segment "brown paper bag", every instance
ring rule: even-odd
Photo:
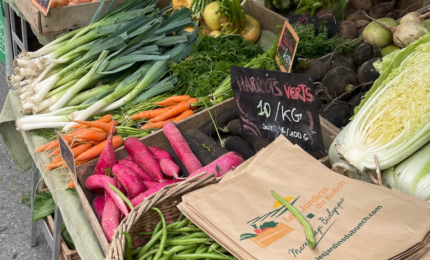
[[[201,191],[187,195],[180,207],[187,216],[191,214],[190,220],[199,219],[198,225],[210,234],[215,233],[218,239],[226,238],[229,242],[226,249],[243,259],[416,259],[427,251],[428,235],[430,228],[430,212],[420,203],[410,203],[410,197],[393,191],[347,178],[331,171],[318,162],[312,162],[308,155],[299,149],[284,142],[281,147],[269,147],[255,159],[262,163],[256,167],[251,167],[252,162],[229,181],[211,186]],[[314,250],[307,247],[303,227],[290,212],[277,202],[271,194],[273,189],[292,203],[311,224],[316,235],[317,246]]]

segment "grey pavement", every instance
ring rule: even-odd
[[[27,260],[33,259],[36,260],[46,260],[51,259],[51,250],[46,241],[39,224],[37,238],[37,247],[30,247],[30,223],[31,219],[30,207],[21,203],[22,197],[27,198],[31,190],[31,171],[21,173],[16,169],[9,155],[3,140],[0,135],[0,260],[8,260],[12,259]],[[2,108],[8,92],[9,88],[6,81],[5,72],[5,66],[0,63],[0,109]]]

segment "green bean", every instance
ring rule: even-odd
[[[230,253],[226,250],[227,249],[221,248],[215,251],[219,252],[217,253]]]
[[[142,257],[152,246],[161,236],[162,235],[162,231],[159,231],[158,233],[151,237],[150,241],[143,247],[142,248],[137,257],[138,260],[144,259]]]
[[[177,254],[178,255],[182,255],[186,254],[195,253],[195,249],[196,248],[192,249],[185,250]]]
[[[140,235],[151,235],[154,233],[151,231],[146,231],[144,232],[138,232],[135,234]],[[168,235],[177,235],[182,233],[179,232],[172,232],[168,231],[168,233],[167,231]]]
[[[212,242],[215,240],[208,238],[196,238],[192,239],[181,239],[169,240],[171,239],[166,240],[166,244],[169,245],[183,245],[195,243],[199,244],[201,243]]]
[[[198,249],[194,252],[198,254],[201,253],[207,253],[209,249],[209,247],[208,247],[204,244],[202,244],[201,247],[198,248]]]
[[[158,250],[158,251],[154,257],[154,260],[157,260],[162,256],[166,242],[167,238],[167,228],[166,223],[164,217],[162,213],[159,209],[154,207],[150,209],[153,210],[157,212],[160,216],[162,224],[163,229],[162,230],[162,235],[160,241],[160,247]]]
[[[201,231],[199,232],[203,231],[199,228],[185,227],[178,229],[172,229],[169,231],[176,232],[174,231],[179,232],[197,232]]]
[[[203,258],[212,259],[231,260],[235,259],[236,258],[217,254],[211,253],[202,253],[200,254],[190,254],[176,255],[171,258],[171,260],[188,259],[198,259]]]
[[[213,243],[209,248],[208,253],[209,251],[209,253],[217,250],[220,246],[218,243]]]
[[[312,249],[315,247],[315,240],[312,227],[309,223],[298,210],[282,197],[272,190],[271,192],[274,197],[292,213],[303,226],[305,229],[305,234],[308,246]]]
[[[179,222],[183,219],[181,218],[184,217],[183,213],[181,213],[177,221],[178,222]]]
[[[130,208],[132,211],[134,208],[134,207],[130,200],[119,190],[114,186],[110,184],[108,184],[111,189],[112,190],[124,200],[124,201]]]
[[[161,220],[160,223],[159,221],[153,231],[152,235],[153,235],[159,232],[161,228],[162,224]]]
[[[142,248],[143,247],[138,247],[140,248],[137,248],[133,250],[131,250],[131,255],[134,256],[138,254]]]
[[[126,239],[125,257],[126,260],[132,260],[131,253],[132,239],[129,233],[125,232],[120,233],[124,235],[125,235]]]
[[[158,251],[158,249],[154,249],[152,250],[151,250],[147,252],[143,255],[141,255],[143,256],[137,259],[142,260],[143,260],[149,257],[150,256],[151,256],[157,253]]]
[[[152,260],[153,259],[153,255],[151,255],[146,259],[148,260]]]
[[[188,219],[185,219],[180,222],[179,221],[175,227],[174,225],[174,228],[179,229],[185,226],[186,226]]]
[[[197,248],[197,245],[195,244],[192,244],[188,245],[183,245],[170,247],[167,251],[169,253],[171,252],[176,253],[184,250],[193,249]]]
[[[202,232],[196,232],[194,233],[189,235],[187,238],[207,238],[209,237],[206,233]]]

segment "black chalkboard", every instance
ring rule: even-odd
[[[282,72],[290,72],[292,67],[299,40],[298,36],[290,24],[286,21],[284,25],[282,33],[278,43],[278,54],[276,57],[276,59],[280,68]]]
[[[339,26],[339,21],[338,21],[334,19],[325,19],[306,15],[298,14],[293,14],[288,17],[290,25],[291,24],[304,24],[302,25],[313,24],[314,28],[318,28],[320,25],[322,21],[324,21],[324,25],[327,29],[328,34],[328,38],[332,38],[337,35],[338,30]],[[315,31],[318,33],[318,30]]]
[[[261,136],[271,141],[278,137],[280,134],[284,134],[292,143],[300,145],[303,149],[320,153],[324,152],[323,142],[318,110],[318,106],[314,91],[313,83],[310,77],[305,75],[288,73],[231,66],[230,68],[231,84],[239,114],[242,127],[246,133]]]
[[[46,17],[50,7],[50,0],[31,0],[31,1]]]
[[[58,138],[59,142],[59,146],[62,159],[65,164],[71,172],[75,175],[76,175],[74,156],[74,155],[69,145],[68,144],[58,131],[56,131]]]

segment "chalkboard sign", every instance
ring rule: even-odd
[[[298,14],[293,14],[289,16],[289,23],[292,24],[303,24],[301,25],[313,24],[314,28],[318,28],[322,23],[324,20],[324,25],[327,29],[328,39],[332,38],[337,35],[338,29],[340,24],[338,20],[332,19],[327,19],[310,16],[306,15]],[[318,30],[316,30],[316,34],[318,34]]]
[[[59,145],[61,156],[63,161],[70,171],[71,172],[75,175],[76,175],[75,164],[74,155],[72,151],[67,142],[58,131],[56,131],[57,137],[58,135]]]
[[[317,100],[315,96],[313,83],[310,77],[305,75],[288,73],[231,66],[230,69],[231,83],[243,130],[246,133],[263,137],[271,141],[278,137],[281,133],[293,143],[300,145],[303,149],[320,153],[324,153],[322,134],[319,117]]]
[[[31,0],[31,1],[46,17],[50,7],[50,0]]]
[[[282,33],[278,43],[278,55],[276,56],[276,60],[282,72],[290,72],[291,70],[299,39],[296,33],[290,24],[286,20],[285,22]]]

